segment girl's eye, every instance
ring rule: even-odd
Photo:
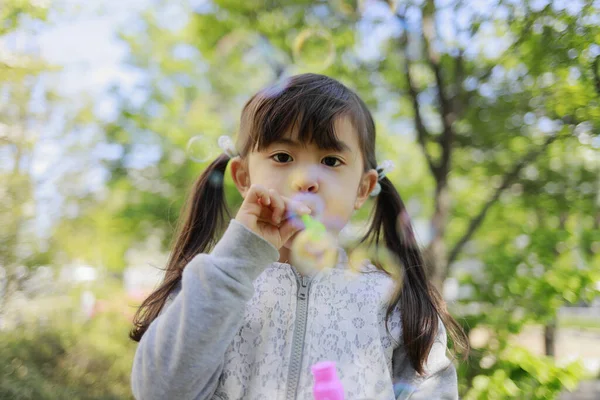
[[[285,157],[292,159],[290,158],[292,157],[288,154],[284,153],[277,153],[270,158],[272,158],[279,163],[286,163],[286,161],[284,160],[281,160],[281,155],[282,157],[283,155],[285,160]],[[279,160],[276,158],[279,157]]]
[[[291,161],[292,159],[290,155],[286,153],[277,153],[270,157],[273,159],[278,163],[287,163]],[[342,164],[342,162],[339,158],[329,156],[331,157],[326,157],[323,159],[323,163],[328,166],[331,167],[336,167]],[[338,162],[341,164],[336,164],[336,162]]]
[[[335,165],[336,161],[339,161],[341,166],[342,162],[339,158],[335,157],[326,157],[322,160],[333,160],[333,165],[325,164],[331,167],[336,167],[340,165]]]

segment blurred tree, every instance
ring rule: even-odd
[[[406,199],[419,199],[419,214],[430,219],[431,237],[427,244],[429,275],[438,288],[451,273],[473,289],[464,319],[467,330],[479,324],[495,332],[491,345],[473,355],[476,361],[461,370],[464,393],[468,398],[491,398],[509,394],[529,398],[548,398],[558,393],[562,381],[574,382],[578,374],[577,366],[555,367],[553,361],[506,349],[509,336],[531,322],[547,323],[549,336],[558,306],[590,299],[598,293],[592,286],[598,279],[598,133],[600,126],[600,62],[598,6],[590,1],[564,7],[553,3],[502,1],[484,6],[475,1],[358,2],[339,0],[329,2],[292,0],[282,2],[217,0],[196,6],[159,1],[120,36],[130,49],[129,66],[143,71],[143,77],[133,94],[115,89],[121,111],[118,119],[106,125],[107,141],[121,145],[125,156],[106,164],[111,172],[109,203],[115,205],[115,221],[137,242],[146,236],[141,221],[164,232],[164,246],[170,237],[171,223],[190,183],[217,154],[216,137],[235,132],[242,103],[256,90],[286,75],[307,71],[320,72],[336,78],[356,90],[384,122],[378,126],[379,158],[394,157],[400,167],[392,176]],[[412,145],[395,132],[413,135],[423,158],[416,161]],[[465,271],[465,263],[476,259],[480,267],[474,272]],[[228,198],[240,200],[231,184],[227,183]],[[145,163],[132,163],[141,154],[153,154]],[[524,356],[529,362],[530,369],[519,366]]]
[[[89,123],[95,121],[90,110],[90,103],[81,98],[77,100],[77,110],[67,108],[68,100],[58,95],[52,84],[53,79],[63,68],[47,62],[40,56],[35,37],[41,30],[49,28],[48,15],[63,11],[40,1],[10,1],[1,4],[0,12],[0,125],[0,227],[0,308],[13,292],[22,289],[20,285],[32,268],[69,262],[78,257],[92,261],[85,251],[93,251],[89,240],[72,252],[68,251],[80,236],[71,232],[64,235],[56,234],[48,238],[40,233],[40,222],[63,218],[68,212],[57,210],[50,215],[41,215],[40,207],[46,198],[39,193],[44,186],[54,185],[57,193],[68,204],[71,199],[81,200],[81,192],[85,185],[85,159],[89,159],[89,149],[81,144],[90,142]],[[50,143],[59,147],[64,157],[52,166],[48,161],[44,146]],[[64,218],[61,225],[67,225],[69,218]]]
[[[0,10],[0,36],[2,36],[15,31],[20,27],[23,19],[30,18],[42,21],[46,19],[47,13],[47,6],[38,1],[10,0],[4,0],[2,8]],[[10,60],[4,59],[1,63],[6,67],[15,68],[14,62]],[[11,57],[15,57],[14,53]]]
[[[34,147],[39,135],[39,126],[47,120],[48,116],[45,110],[36,109],[31,104],[39,74],[50,68],[36,57],[22,48],[12,48],[8,46],[8,37],[22,27],[21,22],[26,19],[45,20],[47,10],[43,5],[33,2],[9,0],[0,7],[0,160],[0,182],[0,225],[2,229],[0,233],[0,314],[5,300],[15,288],[14,284],[24,273],[16,268],[21,265],[28,266],[49,262],[49,257],[39,247],[34,235],[35,211],[34,184],[31,172]],[[49,92],[41,96],[52,96]]]

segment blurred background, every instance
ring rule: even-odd
[[[393,159],[398,167],[390,176],[402,195],[429,261],[429,274],[470,337],[473,350],[468,361],[458,367],[461,399],[598,399],[600,393],[600,1],[499,0],[312,1],[176,0],[0,0],[0,399],[131,399],[129,376],[136,344],[127,338],[135,309],[161,278],[178,213],[193,181],[219,152],[217,137],[235,134],[242,106],[256,90],[295,73],[314,72],[332,76],[359,93],[376,117],[378,160]],[[242,202],[229,177],[224,180],[231,209]],[[362,228],[371,205],[357,214],[351,227]]]

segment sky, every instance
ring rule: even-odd
[[[117,39],[116,35],[120,28],[134,17],[136,13],[148,6],[152,0],[130,0],[126,1],[106,0],[91,2],[84,2],[80,0],[62,0],[68,10],[65,15],[55,14],[50,17],[49,28],[43,30],[37,39],[41,57],[54,64],[64,66],[65,74],[60,80],[60,91],[67,96],[75,96],[80,93],[101,94],[112,83],[117,82],[123,85],[130,85],[135,82],[135,75],[122,66],[123,59],[126,55],[126,48]]]
[[[117,39],[116,34],[122,26],[132,20],[139,11],[150,4],[151,0],[129,0],[125,1],[107,0],[88,2],[77,0],[57,0],[52,2],[52,9],[60,11],[50,13],[47,24],[34,33],[27,31],[8,39],[7,46],[34,48],[40,57],[51,64],[61,66],[62,72],[45,78],[44,83],[53,88],[63,97],[70,100],[85,96],[94,100],[94,111],[99,117],[108,119],[115,114],[115,105],[107,93],[111,84],[116,84],[125,90],[135,84],[137,75],[122,64],[127,50]],[[88,166],[85,183],[95,190],[103,186],[106,174],[99,164],[94,166],[94,160],[119,156],[119,148],[101,145],[89,153],[90,163],[80,159],[68,159],[63,157],[65,147],[76,142],[85,142],[86,138],[78,137],[57,138],[68,109],[59,111],[40,134],[40,139],[35,148],[31,171],[37,182],[35,194],[36,219],[34,231],[41,237],[47,236],[53,224],[62,216],[77,213],[76,204],[65,204],[63,196],[58,192],[57,182],[66,171],[81,167],[82,163]],[[89,132],[90,140],[93,132]]]

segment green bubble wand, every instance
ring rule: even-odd
[[[293,261],[298,268],[309,274],[317,270],[321,270],[327,267],[333,266],[337,257],[337,249],[335,248],[333,236],[329,234],[324,224],[309,215],[302,215],[300,218],[304,224],[305,228],[296,239],[292,255]]]
[[[322,239],[323,235],[326,233],[326,229],[325,225],[321,222],[313,218],[309,215],[302,215],[301,218],[305,226],[305,231],[310,235],[311,239],[316,240]]]

